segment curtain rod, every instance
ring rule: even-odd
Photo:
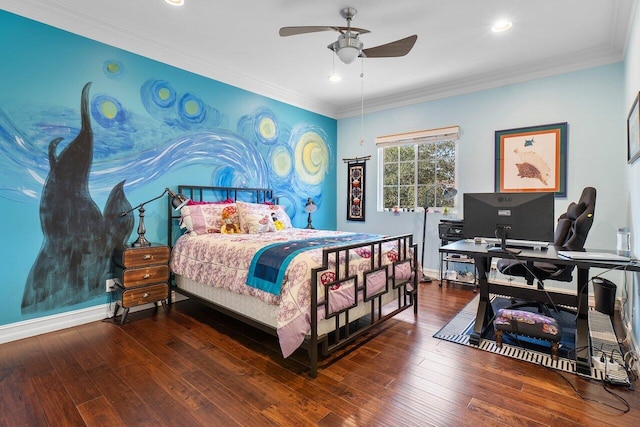
[[[343,162],[353,163],[356,162],[365,161],[365,162],[371,158],[371,155],[368,155],[368,156],[345,159],[347,158],[342,158]]]

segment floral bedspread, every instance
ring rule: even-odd
[[[239,294],[251,295],[266,303],[278,306],[277,330],[283,356],[287,357],[301,345],[305,336],[310,330],[310,297],[311,269],[322,265],[322,248],[308,250],[295,256],[288,266],[281,289],[280,295],[275,295],[250,286],[246,284],[249,268],[255,253],[264,246],[279,242],[321,237],[354,234],[337,231],[298,229],[293,228],[270,233],[252,234],[229,234],[183,235],[177,241],[173,249],[170,264],[172,272],[207,285],[226,289]],[[332,311],[340,310],[341,303],[348,307],[353,301],[353,282],[351,286],[347,283],[331,287],[330,303]],[[350,260],[350,275],[369,270],[371,254],[367,247],[353,253]],[[390,263],[397,259],[397,250],[393,243],[383,245],[383,263]],[[335,275],[329,274],[322,275],[322,281],[326,283],[335,279]],[[324,296],[324,290],[319,289],[318,294],[321,300]],[[324,310],[319,310],[319,319],[324,318]]]

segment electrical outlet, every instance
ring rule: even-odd
[[[114,279],[106,279],[106,292],[111,292],[115,290],[115,288],[116,284]]]

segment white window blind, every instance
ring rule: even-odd
[[[424,130],[376,137],[375,142],[377,147],[381,148],[405,145],[410,144],[418,144],[430,142],[449,141],[453,141],[459,139],[459,126],[452,126],[448,127]]]

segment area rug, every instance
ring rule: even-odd
[[[478,295],[442,328],[433,335],[436,338],[521,360],[542,365],[546,367],[572,373],[576,373],[573,357],[575,337],[575,315],[566,312],[552,313],[553,317],[563,326],[563,334],[560,343],[559,359],[555,361],[551,358],[549,344],[541,340],[532,339],[505,334],[502,348],[498,348],[494,339],[493,328],[488,328],[478,346],[469,343],[469,336],[473,330],[479,299]],[[624,366],[623,358],[609,316],[591,309],[588,315],[592,350],[590,354],[599,356],[603,353],[615,360],[619,366]],[[621,385],[631,385],[627,375],[623,369],[616,371],[609,369],[602,369],[592,366],[591,371],[591,378]],[[509,299],[504,297],[492,295],[491,301],[494,312],[509,304]]]

